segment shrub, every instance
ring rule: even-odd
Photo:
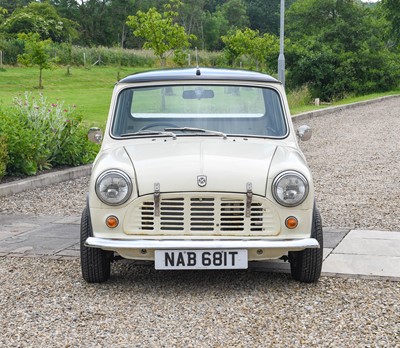
[[[290,107],[299,107],[309,105],[311,102],[311,95],[307,85],[303,85],[305,86],[291,90],[289,90],[287,95],[288,101]]]
[[[77,112],[76,107],[64,107],[63,103],[50,103],[42,96],[36,99],[28,94],[24,96],[15,98],[13,107],[0,114],[0,134],[7,136],[9,158],[7,166],[7,173],[14,175],[24,174],[33,176],[38,170],[47,169],[59,165],[77,165],[89,163],[94,159],[98,150],[98,145],[92,143],[87,139],[85,127],[82,123],[82,116]]]
[[[0,182],[6,172],[6,168],[8,159],[7,145],[5,136],[1,136],[0,134]]]

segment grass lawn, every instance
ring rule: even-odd
[[[43,70],[43,82],[44,89],[39,90],[34,86],[38,86],[39,71],[37,68],[7,67],[0,71],[0,107],[11,105],[14,97],[27,92],[31,93],[34,96],[42,93],[47,99],[49,103],[58,103],[64,101],[64,105],[76,105],[78,109],[82,112],[86,121],[91,125],[103,126],[107,120],[109,106],[114,85],[117,80],[118,71],[120,78],[145,69],[136,68],[100,67],[95,66],[89,69],[83,68],[72,67],[70,71],[72,75],[66,76],[66,68],[57,68],[53,70]]]
[[[27,92],[37,95],[41,93],[46,97],[49,103],[57,103],[64,101],[65,105],[76,105],[78,109],[83,113],[85,119],[90,126],[94,125],[104,127],[108,115],[108,111],[113,88],[119,74],[120,78],[139,71],[148,70],[147,68],[134,68],[102,67],[94,66],[96,67],[85,68],[71,67],[71,75],[66,76],[66,68],[57,68],[53,70],[43,70],[43,81],[44,89],[40,90],[34,87],[38,85],[39,70],[36,68],[14,67],[6,67],[0,71],[0,107],[11,105],[14,97]],[[332,105],[338,105],[350,103],[362,100],[366,100],[392,94],[400,94],[400,90],[376,94],[359,97],[347,98],[333,104]],[[302,106],[290,105],[292,114],[296,114],[312,110],[324,108],[330,105],[318,106],[308,105]]]
[[[309,111],[321,109],[333,106],[337,106],[347,104],[373,99],[386,96],[393,95],[400,95],[400,90],[398,90],[386,92],[370,94],[368,95],[354,97],[350,97],[334,102],[330,104],[326,104],[318,106],[312,105],[301,105],[303,106],[290,105],[291,113],[293,115]]]

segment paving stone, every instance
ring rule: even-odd
[[[323,272],[341,274],[351,274],[358,275],[390,277],[400,277],[400,257],[393,257],[370,255],[339,254],[333,253],[324,261],[322,270]]]
[[[23,255],[27,254],[46,255],[53,255],[74,245],[76,242],[75,240],[60,238],[43,238],[43,236],[31,235],[28,237],[30,238],[12,237],[5,240],[0,243],[0,252],[17,253]],[[23,249],[23,253],[19,252]]]
[[[346,238],[336,247],[332,254],[346,254],[363,255],[386,256],[400,257],[400,239],[392,240],[380,239],[376,239]]]
[[[59,220],[54,221],[55,224],[69,224],[80,225],[81,219],[81,217],[75,216],[68,216],[70,217],[66,217]]]
[[[345,236],[347,235],[348,231],[332,232],[326,232],[325,229],[323,234],[324,240],[324,247],[331,248],[336,248],[338,244],[342,241]]]
[[[60,256],[79,257],[80,257],[80,251],[76,250],[66,249],[57,253],[56,255]]]
[[[400,240],[400,232],[390,231],[385,231],[363,230],[351,230],[347,236],[347,239],[375,239],[396,240]]]

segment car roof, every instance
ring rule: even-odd
[[[280,83],[279,81],[269,75],[263,74],[258,72],[243,70],[208,68],[200,67],[198,68],[172,69],[160,70],[155,70],[133,74],[126,77],[120,80],[119,83],[131,83],[154,82],[170,81],[177,80],[182,81],[205,80],[238,81],[257,82]]]

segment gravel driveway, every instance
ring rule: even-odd
[[[107,284],[88,285],[81,279],[79,261],[58,261],[47,259],[26,259],[0,257],[0,346],[9,347],[388,347],[400,347],[400,282],[322,277],[317,284],[307,285],[292,281],[288,275],[253,271],[198,272],[159,272],[149,267],[120,264],[113,265],[113,276]],[[296,125],[307,123],[313,127],[314,135],[309,142],[301,144],[314,174],[318,202],[326,226],[372,229],[400,230],[399,220],[400,192],[399,158],[400,140],[400,97],[380,103],[344,111],[307,121],[295,121]],[[87,178],[77,180],[0,199],[0,211],[6,213],[79,215],[85,203]]]

